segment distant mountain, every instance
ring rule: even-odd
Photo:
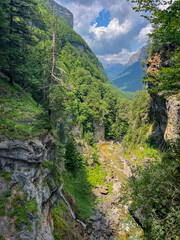
[[[127,62],[126,66],[129,66],[139,61],[142,61],[143,57],[143,56],[145,53],[144,52],[146,48],[146,46],[145,46],[141,48],[137,51],[137,52],[130,57],[128,63]]]
[[[112,80],[113,84],[119,88],[124,91],[133,92],[137,91],[138,90],[142,90],[143,85],[142,81],[138,81],[141,80],[143,77],[143,71],[141,67],[141,63],[142,62],[138,61],[133,64],[129,66],[128,66],[121,72],[119,76],[113,79]]]
[[[121,73],[124,68],[124,65],[122,64],[104,64],[104,67],[108,75],[108,76],[111,80],[117,77]]]
[[[120,64],[105,64],[104,66],[108,76],[111,80],[115,86],[124,91],[133,92],[137,91],[138,90],[142,90],[143,85],[142,81],[140,81],[143,77],[143,69],[141,68],[141,64],[146,46],[145,46],[140,49],[133,55],[130,57],[128,63],[124,65]]]

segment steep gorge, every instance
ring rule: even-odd
[[[65,21],[56,16],[56,63],[55,74],[60,81],[51,81],[52,54],[53,10],[43,1],[38,1],[40,22],[37,21],[32,33],[37,42],[35,46],[29,46],[23,50],[29,53],[24,59],[24,64],[20,63],[15,66],[14,83],[10,83],[9,78],[5,73],[4,68],[11,69],[12,63],[8,66],[8,57],[0,51],[3,61],[0,74],[0,171],[0,239],[11,240],[68,240],[85,239],[89,240],[138,239],[142,237],[143,231],[137,224],[129,212],[137,219],[147,232],[147,228],[143,226],[143,220],[148,218],[148,212],[157,213],[162,209],[167,209],[163,205],[166,198],[158,195],[159,185],[165,187],[163,193],[167,189],[166,185],[177,186],[168,182],[159,184],[160,180],[179,177],[176,165],[169,169],[168,176],[163,177],[166,172],[163,168],[161,177],[152,175],[162,162],[158,147],[165,150],[169,140],[177,141],[179,130],[179,94],[167,98],[161,99],[159,94],[151,92],[151,99],[146,90],[137,93],[132,103],[114,93],[106,82],[106,75],[101,64],[81,37],[72,30],[72,15],[64,9],[65,15],[69,14],[71,27],[67,26]],[[148,62],[148,70],[151,74],[161,67],[159,57],[156,53]],[[129,179],[135,188],[134,196],[129,196],[128,184],[124,190],[125,181]],[[167,169],[176,159],[176,149],[170,152],[170,162],[163,162]],[[158,211],[154,210],[151,204],[146,206],[149,199],[153,200],[157,193]],[[143,170],[150,170],[150,175],[138,186],[138,181],[142,179]],[[154,179],[158,179],[150,192],[145,190],[154,185]],[[167,201],[174,195],[176,204],[176,193],[170,194]],[[127,191],[129,199],[124,200]],[[144,196],[136,201],[136,197]],[[51,6],[52,1],[46,0]],[[163,216],[162,222],[167,219]],[[150,185],[144,185],[149,181]]]

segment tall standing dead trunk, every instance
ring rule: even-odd
[[[52,57],[53,57],[52,62],[51,78],[51,84],[52,84],[54,77],[55,63],[56,65],[55,58],[55,44],[56,32],[55,17],[55,8],[54,6],[53,13],[53,42]]]
[[[10,26],[9,24],[10,28],[10,35],[14,34],[13,33],[13,29],[12,31],[13,27],[13,12],[12,14],[13,10],[13,0],[11,0],[9,4],[10,6]],[[10,84],[13,85],[14,81],[13,73],[13,69],[11,60],[9,58],[10,62],[9,60],[10,75],[9,73],[10,77],[9,75],[10,80]],[[10,48],[12,47],[12,43],[10,41]]]

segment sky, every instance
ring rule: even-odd
[[[74,30],[83,37],[93,51],[102,63],[117,63],[126,64],[128,61],[130,56],[134,54],[138,49],[146,44],[147,40],[147,35],[151,30],[151,26],[146,19],[140,16],[140,13],[136,13],[132,8],[132,4],[126,0],[55,0],[60,4],[68,9],[73,13],[74,17]]]

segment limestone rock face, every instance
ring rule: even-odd
[[[53,10],[54,6],[56,8],[56,12],[61,19],[62,17],[66,19],[70,27],[73,28],[74,23],[73,14],[67,9],[59,4],[58,3],[56,0],[55,1],[51,0],[45,0],[50,6]]]
[[[104,122],[98,123],[100,122],[94,122],[94,127],[95,129],[94,134],[94,138],[96,142],[100,141],[104,141],[105,139],[105,129]]]
[[[50,173],[49,169],[43,169],[42,164],[47,158],[50,162],[54,153],[54,145],[55,141],[52,135],[49,132],[47,135],[36,139],[33,141],[29,139],[24,140],[16,139],[10,139],[0,134],[0,170],[2,174],[0,176],[0,197],[4,198],[7,197],[8,201],[3,202],[4,207],[0,217],[0,232],[5,239],[12,240],[53,240],[52,228],[53,224],[50,217],[51,205],[50,201],[54,192],[58,191],[58,187],[50,188],[47,183],[46,178],[50,177]],[[17,230],[16,225],[16,213],[14,217],[9,214],[13,209],[9,202],[17,201],[17,196],[23,196],[27,195],[27,201],[36,200],[37,204],[37,213],[36,218],[27,210],[26,214],[28,223],[31,227],[27,229],[27,223],[22,222],[20,226],[21,230]],[[18,200],[23,207],[26,200]],[[7,174],[10,174],[10,179],[6,179]],[[7,211],[4,215],[3,211]]]
[[[27,140],[23,141],[18,139],[13,140],[9,140],[9,139],[3,136],[0,136],[0,156],[1,162],[3,159],[7,160],[7,159],[11,161],[20,161],[28,163],[36,163],[34,164],[42,163],[44,158],[45,151],[43,144],[38,140],[37,140],[34,142]]]
[[[180,111],[180,99],[178,99],[178,96],[172,96],[162,100],[158,94],[151,94],[153,105],[153,110],[156,120],[156,127],[153,135],[154,135],[156,141],[160,147],[160,148],[164,148],[163,147],[168,140],[172,141],[176,141],[179,137],[180,127],[179,129]]]
[[[153,109],[157,124],[155,129],[154,134],[156,141],[160,147],[160,148],[164,148],[163,147],[168,140],[172,141],[176,141],[179,137],[180,127],[179,128],[180,112],[180,97],[178,100],[178,96],[175,95],[162,100],[158,94],[151,94],[152,99],[153,103]]]
[[[179,121],[180,123],[180,97],[179,100],[177,96],[172,96],[167,99],[166,107],[167,109],[167,124],[166,129],[164,135],[165,140],[172,140],[174,141],[179,138],[180,128]]]
[[[156,127],[154,133],[155,140],[162,149],[165,147],[166,143],[168,140],[172,141],[176,141],[179,137],[180,127],[179,129],[180,111],[180,93],[175,95],[171,95],[171,96],[165,98],[161,98],[161,93],[150,93],[152,100],[153,109],[153,113],[156,119]],[[147,66],[147,73],[153,76],[158,73],[159,70],[163,67],[167,67],[169,66],[169,62],[164,53],[156,53],[148,60],[146,64]],[[147,83],[147,87],[150,89],[153,87],[151,83]]]

